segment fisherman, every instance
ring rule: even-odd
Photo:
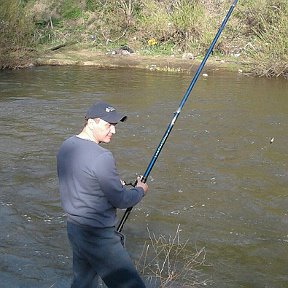
[[[62,207],[67,214],[67,233],[73,252],[73,276],[72,288],[93,288],[98,287],[99,276],[107,286],[113,288],[140,288],[145,286],[124,246],[123,235],[115,230],[116,218],[116,208],[125,208],[132,207],[141,201],[148,190],[147,184],[142,182],[138,176],[136,186],[130,189],[126,188],[120,179],[115,165],[115,161],[111,152],[98,144],[103,143],[109,143],[116,131],[115,127],[118,122],[124,122],[128,117],[118,112],[114,107],[103,102],[97,102],[87,110],[84,127],[80,134],[72,136],[63,142],[57,155],[57,169]]]

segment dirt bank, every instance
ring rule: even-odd
[[[154,71],[188,72],[195,71],[203,59],[193,59],[192,57],[160,56],[143,56],[136,53],[127,54],[119,53],[111,53],[107,54],[99,51],[93,51],[88,49],[72,50],[61,49],[61,50],[47,52],[36,60],[35,65],[85,65],[96,66],[100,68],[106,68],[125,67],[142,69],[146,69]],[[205,70],[217,70],[222,69],[238,71],[238,65],[235,61],[227,60],[221,60],[215,57],[210,57],[206,63]]]

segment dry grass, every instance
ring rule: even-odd
[[[197,249],[193,254],[188,247],[189,242],[187,239],[183,244],[180,240],[180,231],[181,233],[180,225],[178,225],[175,235],[167,237],[163,235],[158,236],[158,237],[147,228],[150,241],[146,242],[139,260],[137,264],[137,267],[141,274],[146,275],[150,284],[150,287],[159,287],[163,288],[172,287],[199,287],[207,285],[208,280],[201,280],[203,277],[198,269],[205,265],[206,255],[205,248]]]

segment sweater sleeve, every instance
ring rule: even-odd
[[[122,186],[119,175],[116,168],[115,161],[111,152],[107,150],[105,152],[98,156],[95,165],[97,165],[96,173],[101,189],[108,200],[114,208],[126,208],[134,206],[139,202],[140,202],[144,195],[144,190],[140,187],[128,189]]]

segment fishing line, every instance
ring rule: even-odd
[[[201,72],[215,45],[218,39],[234,9],[238,1],[239,0],[234,0],[222,22],[210,46],[205,55],[194,76],[187,90],[182,99],[178,108],[168,126],[155,152],[152,157],[150,162],[146,170],[141,179],[142,182],[145,183],[164,145],[169,135],[172,130],[177,119],[180,114],[182,109],[192,90]],[[117,232],[121,232],[126,221],[133,207],[126,208],[126,210],[117,228]],[[136,186],[136,181],[132,186]]]

